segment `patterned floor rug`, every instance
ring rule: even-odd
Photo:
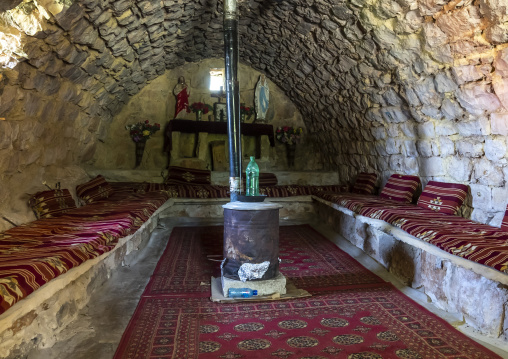
[[[222,358],[226,359],[247,358],[301,359],[336,358],[358,359],[397,358],[447,358],[462,359],[469,358],[486,359],[499,357],[460,333],[444,321],[429,312],[365,269],[357,262],[308,226],[281,226],[280,243],[281,271],[298,286],[313,292],[313,297],[274,302],[218,304],[209,301],[210,287],[202,284],[210,282],[210,276],[217,272],[217,262],[206,261],[207,255],[219,255],[222,250],[222,227],[175,228],[166,249],[119,345],[115,358]]]

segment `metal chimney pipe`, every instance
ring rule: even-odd
[[[227,118],[229,153],[230,177],[229,181],[230,185],[230,198],[231,202],[237,201],[237,198],[241,191],[241,143],[240,120],[240,100],[238,76],[238,60],[239,56],[238,43],[238,19],[237,0],[224,0],[224,36],[226,91]]]

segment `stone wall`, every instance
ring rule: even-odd
[[[426,0],[303,0],[272,2],[252,0],[240,2],[240,58],[246,65],[266,75],[298,108],[307,129],[322,156],[325,167],[339,171],[342,181],[349,181],[361,170],[377,171],[384,182],[392,172],[417,174],[426,182],[431,179],[472,184],[473,220],[498,225],[508,198],[506,157],[508,122],[508,7],[505,0],[449,2]],[[106,140],[114,118],[136,93],[171,69],[217,56],[223,52],[221,2],[214,0],[185,2],[173,0],[46,0],[35,3],[25,0],[24,11],[12,15],[10,8],[19,1],[9,0],[2,12],[1,37],[10,39],[9,48],[2,48],[0,60],[5,67],[0,75],[0,119],[0,158],[2,184],[0,199],[12,201],[10,193],[33,192],[50,165],[64,172],[91,160],[98,142]],[[23,217],[20,199],[14,199],[15,205],[0,205],[10,215]],[[148,167],[156,167],[163,164],[154,156]],[[28,21],[22,13],[33,15]]]
[[[322,139],[328,143],[340,139],[340,148],[328,148],[329,162],[337,164],[342,178],[350,178],[361,168],[373,170],[381,174],[384,182],[394,172],[419,175],[425,184],[430,179],[471,184],[473,213],[472,218],[477,221],[499,225],[508,197],[505,185],[508,172],[506,167],[507,103],[507,75],[506,22],[508,18],[506,2],[471,2],[389,1],[351,1],[331,8],[333,15],[331,20],[342,25],[350,24],[339,31],[343,44],[337,70],[343,89],[335,94],[340,98],[338,111],[347,119],[340,124],[348,129],[342,132],[329,134],[324,131]],[[347,83],[359,85],[344,90]],[[321,121],[314,121],[317,127]]]
[[[148,85],[130,100],[114,118],[107,135],[97,147],[96,154],[89,164],[98,169],[133,169],[135,165],[135,143],[130,139],[129,132],[124,126],[149,119],[150,123],[161,123],[161,130],[147,141],[142,163],[139,169],[165,169],[169,157],[164,151],[164,128],[174,116],[176,97],[172,94],[180,76],[184,76],[190,92],[189,105],[195,102],[203,102],[212,106],[218,99],[211,96],[209,88],[210,69],[224,67],[224,59],[208,59],[169,70]],[[296,152],[295,170],[309,170],[320,169],[319,159],[315,155],[315,150],[312,145],[312,136],[308,136],[302,117],[297,108],[276,85],[268,80],[270,91],[269,107],[267,121],[275,127],[284,126],[304,127],[303,142],[297,146]],[[249,107],[254,107],[254,92],[260,73],[246,65],[239,64],[240,102]],[[285,146],[276,140],[276,146],[269,149],[269,161],[264,166],[264,170],[288,170]],[[193,134],[182,134],[179,151],[191,158],[193,150],[197,145],[197,137]],[[255,138],[243,137],[244,149],[242,156],[246,159],[255,154]],[[179,119],[196,121],[195,113],[182,111],[178,115]],[[227,135],[209,134],[207,141],[225,141],[227,148]],[[202,116],[202,121],[214,121],[213,110]],[[212,169],[210,156],[203,168]],[[252,123],[256,120],[254,114],[246,123]]]

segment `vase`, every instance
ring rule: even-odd
[[[141,164],[144,152],[146,143],[146,141],[139,141],[141,142],[136,142],[136,167],[140,166],[140,164]]]
[[[286,144],[287,155],[288,163],[288,167],[292,168],[293,166],[294,168],[295,156],[296,144]]]
[[[203,112],[199,110],[200,111],[196,111],[196,121],[201,121],[202,119],[202,114]]]
[[[242,124],[243,123],[246,121],[246,115],[245,114],[241,114],[240,119]]]

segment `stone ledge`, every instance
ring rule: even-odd
[[[314,197],[317,215],[347,240],[360,249],[409,286],[426,294],[431,302],[438,308],[451,313],[459,313],[473,329],[489,337],[501,339],[504,343],[508,343],[508,325],[505,321],[505,305],[508,301],[508,276],[494,269],[448,253],[405,232],[383,221],[364,217],[336,204]]]
[[[228,198],[206,198],[202,199],[180,198],[173,198],[174,203],[161,214],[161,218],[174,217],[212,218],[219,218],[223,217],[223,205],[230,202]],[[279,212],[279,219],[290,219],[307,220],[314,217],[314,206],[312,196],[308,195],[309,196],[277,197],[268,198],[264,201],[280,204],[282,207]]]
[[[121,265],[129,254],[141,248],[149,237],[156,226],[161,213],[173,204],[170,199],[156,211],[134,234],[121,238],[113,250],[98,257],[87,261],[63,274],[47,283],[14,305],[0,316],[0,358],[16,358],[21,357],[33,348],[41,348],[50,347],[57,341],[57,333],[61,332],[76,316],[79,310],[87,305],[90,292],[107,280],[114,269]]]

